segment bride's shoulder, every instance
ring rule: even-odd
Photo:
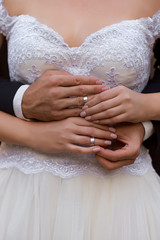
[[[30,4],[30,0],[29,1],[23,0],[0,0],[1,1],[3,1],[4,6],[11,17],[12,16],[17,16],[21,14],[25,11],[27,5],[28,6]]]
[[[150,16],[154,16],[158,11],[159,13],[160,7],[160,1],[158,0],[152,0],[152,7],[149,9],[151,9],[151,13]]]

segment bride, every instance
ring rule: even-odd
[[[141,151],[135,162],[112,171],[105,170],[105,164],[100,165],[99,155],[96,160],[94,153],[101,151],[108,143],[108,139],[112,141],[116,138],[115,129],[105,125],[89,121],[80,117],[71,118],[46,123],[21,120],[0,112],[0,138],[2,142],[0,152],[0,227],[1,239],[6,240],[17,239],[15,240],[61,239],[92,240],[97,239],[118,240],[157,240],[160,236],[159,222],[160,210],[159,206],[160,200],[160,181],[152,166],[150,157],[146,148],[142,146]],[[78,78],[93,81],[96,86],[97,79],[101,79],[103,83],[111,88],[122,85],[140,93],[149,79],[154,42],[160,35],[160,16],[158,0],[137,1],[133,0],[110,1],[76,1],[68,0],[63,2],[50,0],[38,1],[0,0],[0,24],[1,42],[4,34],[8,41],[8,59],[11,81],[18,81],[23,78],[26,83],[32,83],[48,69],[68,71],[72,75],[68,77],[69,81]],[[90,141],[97,145],[89,147]],[[107,90],[102,94],[107,96]],[[141,123],[137,123],[138,130]]]

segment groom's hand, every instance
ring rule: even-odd
[[[123,123],[125,124],[119,124],[116,128],[117,140],[113,141],[112,149],[107,149],[101,148],[101,149],[96,155],[96,157],[98,161],[102,166],[108,170],[112,170],[120,168],[127,165],[133,164],[140,152],[140,148],[143,141],[144,135],[144,128],[142,124],[141,123],[133,124],[127,123]]]
[[[22,101],[22,110],[23,114],[26,118],[39,120],[44,121],[61,120],[70,117],[74,117],[79,116],[81,111],[81,107],[84,105],[84,101],[83,97],[99,93],[105,90],[100,80],[94,77],[80,76],[74,76],[64,71],[60,71],[51,70],[47,71],[28,88],[25,92]]]

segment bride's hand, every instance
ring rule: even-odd
[[[100,124],[113,124],[123,122],[130,122],[135,123],[151,119],[149,115],[152,112],[148,110],[149,104],[149,94],[144,94],[133,91],[123,86],[119,86],[105,91],[97,95],[89,101],[87,102],[80,115],[90,121],[95,121]]]
[[[97,151],[96,157],[98,161],[102,166],[108,170],[112,170],[120,168],[127,165],[133,164],[140,152],[140,148],[142,144],[144,136],[144,128],[142,124],[140,123],[133,124],[131,123],[124,123],[118,125],[116,128],[117,139],[113,142],[112,149],[107,149],[101,148],[101,149],[98,153]]]
[[[95,152],[99,150],[99,146],[106,146],[111,144],[111,140],[116,138],[115,129],[89,122],[79,117],[77,118],[69,118],[64,120],[51,122],[29,122],[28,124],[29,128],[28,132],[29,136],[28,146],[37,149],[41,151],[50,153],[59,152],[64,152],[68,151],[78,153],[91,153]],[[93,146],[90,145],[90,140],[91,136],[95,138],[95,145]]]

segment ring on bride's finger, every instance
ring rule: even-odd
[[[90,137],[90,144],[93,145],[95,144],[95,138],[94,137]]]
[[[88,99],[88,97],[86,96],[83,97],[84,104],[87,103]]]

